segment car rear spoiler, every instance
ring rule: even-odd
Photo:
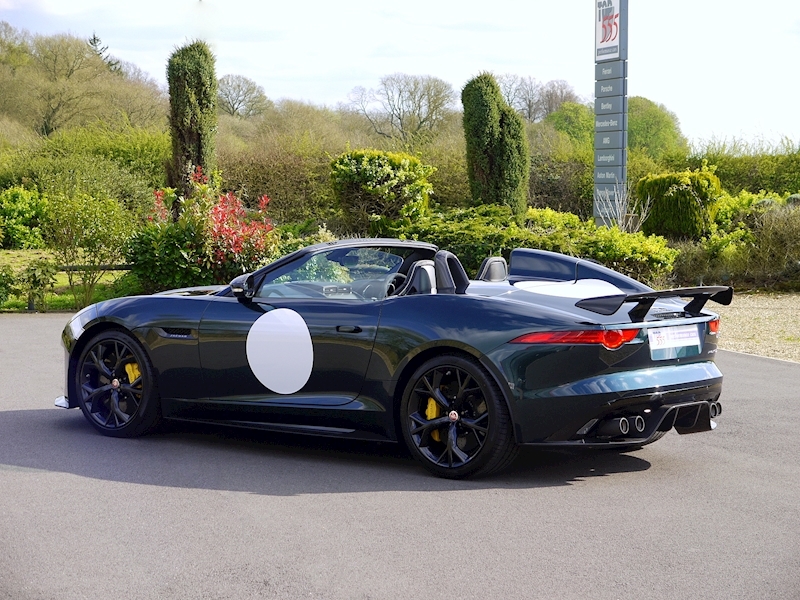
[[[633,321],[643,321],[654,302],[658,299],[671,297],[692,298],[690,302],[684,307],[684,311],[692,316],[699,316],[706,303],[709,299],[723,305],[729,305],[733,297],[733,288],[728,286],[702,286],[704,287],[680,288],[640,293],[607,296],[584,299],[577,302],[575,306],[606,316],[616,313],[625,302],[634,302],[638,303],[628,313]]]

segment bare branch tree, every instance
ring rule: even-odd
[[[377,134],[387,138],[399,140],[411,147],[431,137],[443,122],[454,103],[455,95],[452,86],[443,80],[430,76],[418,76],[396,73],[382,78],[377,89],[367,91],[362,87],[354,88],[350,95],[350,106],[367,119],[370,125]]]
[[[109,73],[106,65],[86,42],[77,38],[64,34],[53,36],[36,36],[33,41],[32,50],[33,65],[39,76],[31,84],[32,107],[37,130],[43,135],[49,135],[58,128],[86,116],[95,110],[98,93],[95,82]]]
[[[511,105],[517,109],[526,121],[531,122],[538,122],[546,116],[542,111],[541,100],[543,85],[533,77],[529,76],[519,79],[515,95],[516,103]]]
[[[506,74],[496,78],[506,101],[529,122],[537,122],[543,119],[549,114],[556,111],[566,101],[579,103],[580,99],[573,89],[565,80],[554,80],[544,84],[531,77],[521,77],[511,74]]]
[[[552,80],[542,86],[540,97],[540,119],[552,113],[557,111],[564,102],[581,103],[581,99],[577,94],[569,83],[563,80]]]
[[[218,107],[227,114],[244,118],[254,117],[264,113],[271,104],[266,96],[262,87],[252,80],[242,75],[226,75],[219,80],[218,87]]]

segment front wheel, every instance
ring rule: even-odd
[[[518,447],[513,438],[509,413],[498,386],[481,365],[472,359],[455,355],[443,355],[429,360],[416,370],[405,390],[401,405],[401,423],[404,439],[411,452],[429,471],[441,477],[457,479],[475,475],[486,475],[506,467],[516,457]]]
[[[77,393],[79,405],[90,424],[102,434],[114,437],[135,437],[143,434],[155,427],[160,417],[160,409],[152,366],[143,349],[129,334],[120,331],[112,330],[99,333],[90,340],[79,356],[74,373],[74,389]]]

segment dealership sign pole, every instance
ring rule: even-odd
[[[593,213],[597,224],[610,225],[623,215],[618,213],[624,209],[624,201],[627,197],[627,116],[628,110],[627,87],[627,34],[628,0],[595,0],[595,124],[594,147],[594,198]]]

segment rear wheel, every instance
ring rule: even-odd
[[[144,351],[136,340],[124,332],[113,330],[99,333],[88,343],[79,356],[74,374],[74,389],[77,393],[79,404],[85,416],[94,428],[105,435],[116,437],[134,437],[146,433],[156,425],[160,417],[160,408],[151,364]]]
[[[516,456],[518,447],[513,438],[509,413],[496,383],[476,361],[462,356],[443,355],[427,361],[416,370],[406,388],[401,405],[401,424],[405,441],[413,455],[431,472],[442,477],[457,479],[475,475],[485,475],[506,467]]]

